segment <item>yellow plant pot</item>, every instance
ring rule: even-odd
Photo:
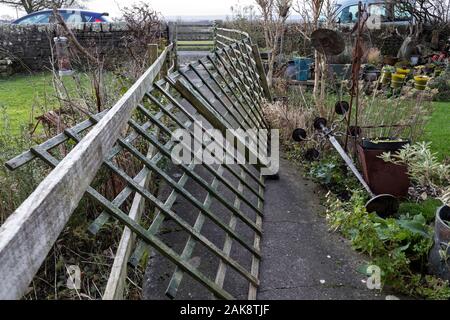
[[[416,85],[421,86],[426,86],[430,78],[426,76],[415,76],[414,79]]]
[[[391,86],[393,88],[400,88],[403,86],[406,75],[402,74],[394,73],[393,75],[392,73],[392,77]]]
[[[415,82],[414,88],[415,86],[415,89],[422,91],[426,89],[426,85],[420,85],[416,83]]]
[[[409,74],[411,70],[410,69],[398,68],[396,70],[397,74],[405,75],[405,76]]]

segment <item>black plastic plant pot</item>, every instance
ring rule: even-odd
[[[340,101],[336,103],[335,108],[335,112],[339,115],[344,115],[349,111],[350,107],[348,102],[344,101]]]
[[[307,161],[312,162],[318,160],[320,157],[320,152],[317,150],[313,148],[311,148],[306,151],[304,156]]]
[[[307,134],[306,130],[299,128],[297,129],[295,129],[292,135],[293,140],[297,142],[301,142],[307,139]]]
[[[450,220],[450,207],[444,206],[437,210],[435,225],[435,244],[430,252],[429,259],[429,269],[430,273],[435,275],[445,280],[450,280],[450,227],[448,223]]]
[[[361,142],[363,149],[368,150],[382,150],[386,152],[391,151],[397,151],[401,149],[405,146],[411,143],[410,142],[410,141],[406,139],[402,140],[396,139],[398,140],[394,140],[390,138],[380,138],[376,140],[370,139],[362,139],[362,142]]]
[[[314,121],[313,127],[317,130],[320,131],[325,127],[327,126],[327,120],[324,118],[319,118],[321,117],[317,118]]]
[[[348,129],[348,135],[352,137],[358,137],[362,135],[362,128],[358,126],[350,126]]]

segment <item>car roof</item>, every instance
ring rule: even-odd
[[[106,12],[100,12],[88,10],[83,9],[69,8],[61,8],[56,10],[61,11],[76,11],[83,12],[96,13],[101,15],[105,13]],[[51,12],[54,10],[52,9],[42,9],[44,10],[37,11],[30,14],[30,15],[40,13],[47,12]]]
[[[342,7],[350,5],[355,4],[357,5],[360,1],[363,3],[361,4],[377,3],[381,3],[386,2],[383,0],[339,0],[335,2],[338,5],[342,6]]]
[[[394,0],[336,0],[335,3],[335,4],[340,6],[341,7],[345,7],[349,5],[356,5],[361,1],[363,5],[364,4],[383,3],[387,3],[391,2],[392,3],[396,1]],[[415,0],[411,0],[412,3]]]

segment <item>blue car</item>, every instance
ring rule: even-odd
[[[65,22],[69,24],[74,23],[103,23],[110,22],[108,13],[101,13],[76,9],[59,9],[58,11],[63,18]],[[19,24],[23,25],[30,24],[41,24],[56,23],[55,18],[53,15],[53,10],[43,10],[41,11],[35,12],[18,19],[12,22],[14,24]]]

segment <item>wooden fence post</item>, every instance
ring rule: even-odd
[[[0,299],[19,299],[26,292],[31,281],[79,203],[86,190],[88,190],[91,183],[109,152],[120,136],[121,132],[126,125],[133,111],[152,85],[171,47],[170,45],[157,60],[122,97],[108,112],[59,164],[55,163],[56,167],[40,184],[36,189],[6,221],[0,228]],[[39,152],[35,147],[34,152]]]
[[[261,79],[262,85],[266,98],[271,102],[273,101],[272,98],[269,85],[267,79],[262,62],[259,49],[257,45],[253,44],[251,45],[256,64],[257,70]]]

